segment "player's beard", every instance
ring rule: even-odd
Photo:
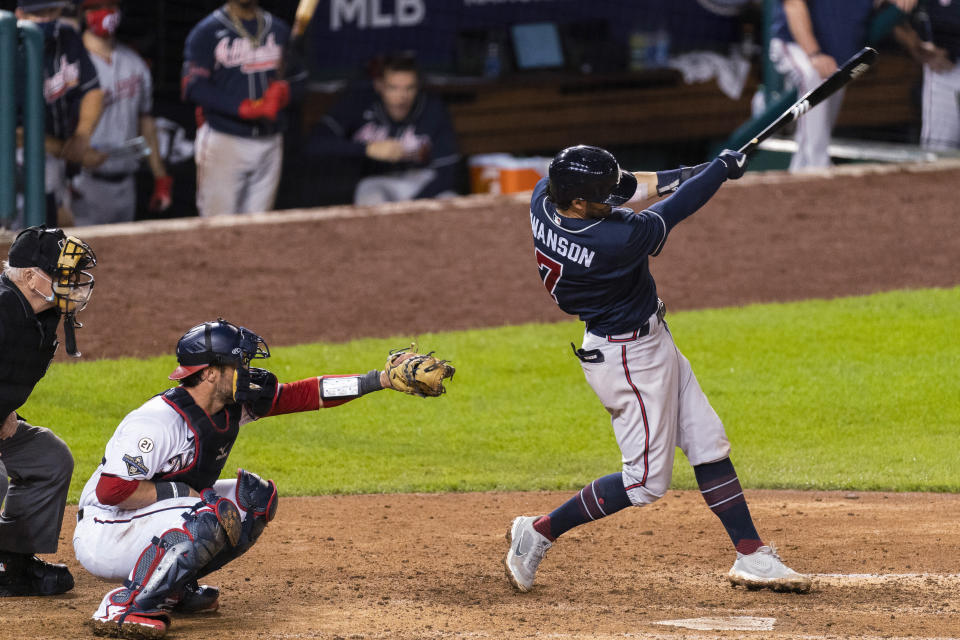
[[[231,404],[235,402],[234,395],[235,388],[234,383],[234,375],[233,371],[224,369],[216,386],[216,400],[223,406]]]

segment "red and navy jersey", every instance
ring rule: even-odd
[[[642,326],[657,309],[658,296],[655,282],[649,268],[649,257],[660,254],[671,228],[702,206],[716,191],[726,178],[727,170],[721,160],[714,160],[704,171],[683,183],[676,193],[640,212],[616,206],[608,217],[600,219],[567,218],[559,214],[554,203],[547,196],[547,177],[538,182],[532,194],[530,216],[536,260],[544,286],[562,310],[583,320],[588,330],[598,335],[626,333]]]
[[[267,11],[258,11],[258,18],[236,24],[224,8],[219,8],[205,18],[192,29],[185,42],[182,82],[182,97],[199,105],[207,122],[214,129],[225,133],[249,137],[272,134],[283,130],[286,125],[285,114],[281,111],[276,122],[243,120],[238,115],[239,105],[246,99],[255,100],[261,98],[271,81],[277,80],[286,46],[290,38],[290,27]],[[306,73],[299,62],[293,62],[286,70],[294,99],[302,91]]]
[[[43,91],[45,103],[45,131],[47,135],[63,140],[72,136],[78,123],[81,100],[86,93],[100,87],[96,70],[88,55],[80,37],[72,27],[62,22],[57,22],[49,26],[53,33],[45,38]]]
[[[806,0],[815,37],[822,51],[835,59],[839,66],[860,50],[866,42],[871,14],[873,10],[874,0]],[[775,4],[771,28],[771,36],[789,42],[795,41],[787,23],[782,1]]]

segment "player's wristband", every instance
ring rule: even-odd
[[[185,497],[190,495],[190,486],[182,482],[157,482],[155,485],[157,501],[179,497]]]
[[[380,380],[380,370],[371,370],[367,374],[342,376],[324,376],[320,378],[320,395],[324,406],[331,406],[331,402],[345,402],[356,398],[368,393],[383,389]]]
[[[692,167],[682,166],[677,169],[661,171],[657,172],[658,183],[657,184],[657,195],[662,196],[675,191],[687,180],[700,173],[707,167],[709,163],[703,163]]]
[[[814,58],[818,56],[823,55],[823,52],[819,49],[816,50],[808,54],[808,58],[812,60]]]

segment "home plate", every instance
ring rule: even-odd
[[[656,624],[679,627],[697,630],[766,631],[772,630],[777,619],[773,618],[742,616],[732,616],[734,617],[684,619],[654,622]]]

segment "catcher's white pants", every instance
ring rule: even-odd
[[[655,314],[649,320],[650,330],[647,336],[635,338],[630,334],[600,337],[586,331],[583,342],[583,350],[599,349],[605,358],[602,363],[581,362],[586,379],[611,416],[614,433],[622,455],[624,486],[633,505],[640,506],[654,502],[665,494],[671,482],[675,449],[679,446],[693,466],[721,460],[729,456],[730,446],[722,423],[698,384],[689,362],[676,347],[665,323]]]
[[[164,500],[137,510],[103,509],[92,506],[84,507],[82,519],[77,523],[73,541],[76,558],[87,571],[100,578],[112,581],[121,581],[128,577],[144,549],[151,544],[154,537],[159,537],[168,530],[182,528],[184,524],[183,515],[201,500],[195,497],[183,497]],[[218,480],[213,487],[218,495],[236,504],[243,520],[248,513],[239,506],[236,495],[236,479]]]
[[[272,211],[281,174],[283,150],[283,139],[281,134],[253,138],[233,135],[214,130],[207,122],[198,129],[195,145],[195,160],[197,168],[197,207],[201,216]]]
[[[833,128],[837,120],[846,90],[841,89],[799,118],[796,122],[795,140],[797,144],[797,150],[791,158],[790,171],[831,167],[829,145]],[[823,80],[802,48],[794,42],[786,42],[777,38],[770,40],[769,50],[770,56],[778,72],[786,75],[788,83],[797,89],[799,98],[820,84]],[[841,65],[846,61],[840,59],[836,64]]]

